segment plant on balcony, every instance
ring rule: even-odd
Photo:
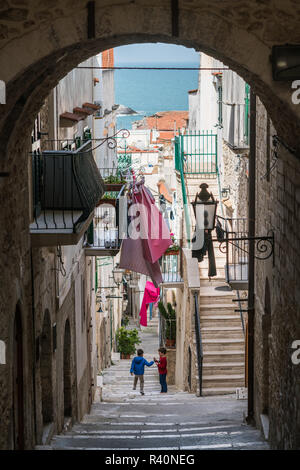
[[[107,203],[111,204],[115,206],[116,204],[116,200],[118,193],[119,192],[110,191],[109,193],[108,191],[104,193],[101,199],[98,204],[98,206],[102,204]]]
[[[179,245],[176,241],[175,238],[174,233],[171,232],[170,234],[172,242],[172,245],[168,247],[168,248],[165,253],[165,255],[170,255],[174,254],[176,255],[178,254],[180,250],[180,246]]]
[[[138,331],[136,328],[129,330],[122,326],[122,327],[117,330],[116,334],[116,338],[118,350],[121,354],[121,359],[129,359],[131,354],[135,354],[136,346],[141,343],[141,341],[138,335]]]
[[[174,245],[169,246],[165,253],[165,255],[178,255],[180,250],[180,246],[176,243],[172,244]]]
[[[167,302],[167,310],[165,307],[162,301],[158,301],[158,306],[160,313],[165,320],[166,326],[166,347],[173,347],[175,346],[176,338],[176,312],[171,303]]]
[[[104,178],[105,187],[107,191],[120,191],[122,187],[126,182],[125,178],[124,178],[120,175],[111,175],[109,176]]]

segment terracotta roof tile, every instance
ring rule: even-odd
[[[102,52],[102,67],[105,67],[110,68],[114,67],[114,49],[109,49],[107,50]]]

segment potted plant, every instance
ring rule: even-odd
[[[121,355],[121,359],[130,359],[130,355],[135,353],[136,345],[142,343],[138,335],[138,330],[135,328],[131,330],[127,330],[124,326],[118,329],[116,334],[117,348]]]
[[[175,346],[176,338],[176,312],[171,303],[167,303],[167,310],[165,307],[162,301],[159,301],[158,306],[160,313],[165,320],[166,324],[166,347],[173,347]]]
[[[97,206],[101,205],[102,204],[110,204],[114,206],[116,206],[116,200],[119,192],[113,191],[109,191],[111,192],[105,192],[101,199],[98,203]]]
[[[105,190],[108,191],[117,191],[119,192],[122,188],[122,187],[126,182],[126,180],[120,175],[111,175],[105,178],[104,177]]]
[[[128,315],[123,315],[122,319],[121,320],[121,325],[125,327],[129,324],[129,319]]]
[[[175,237],[173,233],[170,233],[171,238],[172,242],[172,245],[168,247],[168,248],[165,253],[165,255],[178,255],[180,250],[180,246],[178,244],[175,239]]]

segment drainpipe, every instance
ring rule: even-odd
[[[254,256],[255,252],[255,241],[250,239],[255,236],[255,211],[256,189],[256,96],[251,87],[250,98],[250,144],[249,167],[249,203],[248,207],[249,227],[249,253],[248,276],[248,409],[247,422],[253,424],[254,424],[254,331],[255,309],[255,260]]]
[[[34,284],[34,278],[33,259],[32,246],[30,250],[31,266],[31,277],[32,299],[32,322],[33,344],[32,351],[33,349],[32,365],[33,369],[32,373],[33,381],[33,404],[34,424],[34,430],[35,444],[37,444],[37,424],[36,401],[36,348],[35,325],[35,307]]]

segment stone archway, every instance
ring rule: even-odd
[[[64,417],[72,417],[72,383],[71,374],[72,376],[71,367],[71,336],[70,323],[67,318],[65,325],[64,339],[63,348],[63,385],[64,407]]]
[[[50,315],[48,310],[46,310],[44,316],[43,326],[42,330],[41,341],[41,356],[40,365],[42,400],[42,412],[43,426],[53,421],[53,395],[52,372],[52,350],[51,331],[52,333]]]

